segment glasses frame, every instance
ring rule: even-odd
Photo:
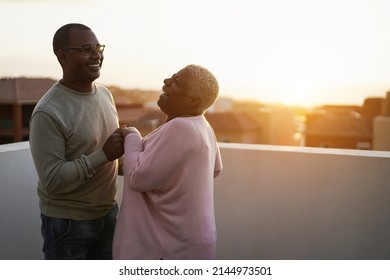
[[[96,51],[101,54],[103,54],[105,47],[105,45],[101,45],[99,44],[95,46],[87,45],[79,47],[70,47],[62,48],[62,50],[80,50],[83,54],[87,56],[87,55],[91,55],[92,53]]]

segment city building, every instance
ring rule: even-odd
[[[387,98],[367,98],[362,106],[327,105],[316,108],[304,116],[298,115],[294,108],[286,106],[262,104],[254,101],[239,101],[221,96],[205,115],[215,132],[218,142],[279,145],[336,148],[390,150],[390,109],[388,92]],[[56,82],[48,78],[1,78],[0,83],[0,144],[24,141],[28,140],[29,130],[29,121],[35,105],[42,96]],[[108,88],[112,91],[115,100],[121,125],[134,126],[138,128],[143,137],[165,122],[166,118],[156,104],[160,92],[149,90],[126,90],[113,86]]]
[[[363,106],[346,106],[342,105],[326,106],[322,106],[315,109],[310,113],[306,115],[305,146],[310,147],[336,148],[353,149],[364,149],[368,150],[373,149],[373,126],[374,118],[381,115],[383,111],[384,98],[367,98],[364,102]]]
[[[374,117],[373,126],[373,149],[375,150],[390,151],[390,92],[387,92],[385,101],[382,107],[382,115]]]
[[[215,112],[206,113],[205,116],[208,121],[213,128],[218,142],[237,143],[260,143],[261,127],[259,123],[249,115],[247,113],[243,112],[226,111],[220,112],[215,111]]]
[[[28,140],[29,130],[29,121],[33,110],[37,102],[42,96],[55,82],[54,80],[47,78],[25,78],[4,78],[0,79],[0,144],[18,142]]]

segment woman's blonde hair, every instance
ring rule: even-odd
[[[219,85],[217,80],[213,74],[207,69],[203,67],[198,65],[190,64],[185,67],[191,71],[191,78],[190,82],[191,90],[188,95],[192,97],[199,98],[200,102],[200,109],[205,112],[216,100],[218,96],[219,92]]]

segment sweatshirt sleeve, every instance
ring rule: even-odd
[[[79,158],[72,160],[67,159],[65,153],[65,140],[59,127],[50,116],[43,112],[37,111],[32,117],[30,125],[30,148],[39,179],[41,184],[46,188],[48,192],[65,193],[71,191],[87,181],[95,174],[97,168],[108,162],[108,160],[103,151],[99,149],[88,155],[83,155]]]
[[[127,178],[127,186],[136,191],[143,192],[159,189],[166,185],[166,181],[176,176],[180,176],[181,168],[177,168],[186,164],[187,159],[191,157],[196,151],[194,147],[194,136],[193,131],[186,126],[175,123],[175,125],[168,124],[163,129],[159,129],[158,134],[154,135],[152,144],[144,140],[134,134],[130,134],[125,138],[124,173]]]

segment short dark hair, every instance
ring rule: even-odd
[[[89,27],[82,24],[76,23],[71,23],[63,26],[58,29],[55,34],[53,38],[53,51],[56,56],[58,51],[58,50],[67,46],[69,42],[69,36],[71,31],[76,29],[83,30],[92,30]]]

